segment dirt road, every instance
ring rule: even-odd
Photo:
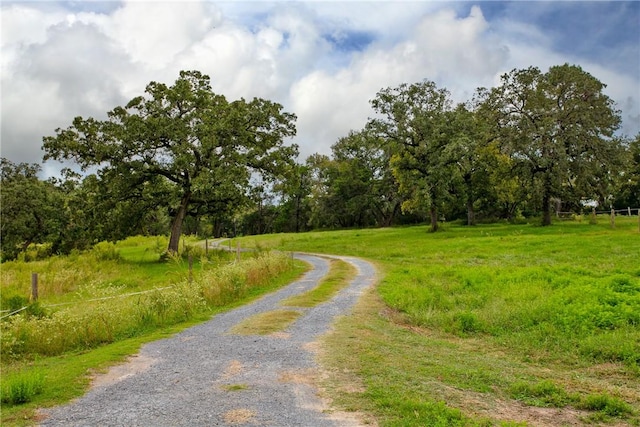
[[[188,329],[170,338],[147,344],[127,363],[114,367],[106,374],[99,377],[87,395],[69,404],[43,411],[42,426],[233,426],[244,425],[290,427],[359,426],[357,415],[334,412],[318,396],[313,382],[319,371],[313,351],[317,338],[328,330],[335,317],[347,314],[362,292],[375,282],[375,269],[371,264],[355,258],[337,257],[356,265],[359,274],[351,283],[330,301],[304,311],[303,315],[285,331],[270,336],[247,336],[230,333],[231,328],[249,316],[279,308],[279,300],[313,289],[328,271],[328,260],[317,256],[296,255],[301,259],[311,264],[314,268],[299,280],[250,304],[216,316],[207,322]]]

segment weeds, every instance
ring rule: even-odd
[[[44,381],[44,376],[42,372],[38,370],[33,370],[20,373],[3,381],[1,402],[5,404],[10,404],[17,405],[30,402],[34,397],[43,391]]]
[[[237,264],[231,264],[204,272],[197,280],[190,282],[184,280],[167,288],[153,290],[133,296],[122,296],[120,287],[91,284],[83,287],[78,294],[84,302],[62,308],[43,317],[16,315],[1,324],[2,334],[0,346],[3,356],[15,359],[33,355],[53,356],[72,350],[93,348],[99,345],[139,334],[150,328],[175,324],[189,320],[211,308],[226,305],[244,297],[253,289],[291,268],[290,259],[284,255],[264,254],[259,257],[249,259]]]

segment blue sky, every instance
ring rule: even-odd
[[[566,63],[577,64],[607,85],[607,94],[614,99],[623,119],[622,133],[632,136],[640,131],[640,2],[555,1],[551,2],[344,1],[290,2],[244,1],[224,2],[194,1],[145,1],[101,2],[3,1],[1,5],[2,33],[2,126],[1,155],[15,162],[40,162],[42,136],[52,135],[57,127],[67,127],[76,115],[105,118],[106,112],[140,94],[149,81],[173,82],[181,69],[197,69],[211,76],[213,89],[231,99],[259,96],[276,101],[298,116],[298,135],[293,141],[301,147],[302,158],[317,152],[328,154],[332,143],[352,129],[360,129],[372,113],[368,102],[381,88],[428,79],[450,90],[456,102],[468,100],[478,86],[494,86],[500,75],[513,69],[536,66],[545,72],[550,66]],[[51,173],[57,166],[47,164],[44,169]]]

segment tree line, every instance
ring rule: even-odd
[[[540,217],[542,226],[551,224],[554,209],[579,213],[592,204],[602,208],[640,206],[640,134],[633,139],[618,134],[622,116],[604,91],[605,85],[578,66],[565,64],[543,72],[537,68],[517,69],[503,75],[497,87],[478,89],[470,101],[454,104],[448,91],[427,80],[380,90],[371,100],[372,115],[363,129],[353,130],[333,144],[330,155],[315,154],[298,163],[298,146],[284,142],[296,135],[296,116],[272,101],[258,98],[231,101],[212,91],[209,77],[197,71],[183,71],[172,86],[151,81],[144,94],[109,112],[106,120],[76,117],[70,126],[43,138],[44,159],[75,163],[76,169],[64,169],[60,177],[41,181],[39,164],[17,164],[1,159],[2,261],[16,258],[32,244],[44,244],[48,253],[66,253],[87,248],[101,240],[119,240],[135,234],[171,235],[167,251],[176,253],[182,232],[214,236],[393,225],[427,222],[431,231],[437,231],[441,220],[464,219],[469,226],[481,221]]]

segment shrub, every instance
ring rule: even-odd
[[[2,403],[14,404],[15,405],[27,403],[31,401],[33,397],[42,392],[44,381],[44,376],[42,372],[37,370],[28,370],[12,378],[5,380],[5,384],[2,388],[2,395],[1,399]]]
[[[97,243],[93,248],[91,252],[95,259],[99,261],[106,261],[113,260],[115,261],[120,260],[120,255],[114,243],[105,241]]]

